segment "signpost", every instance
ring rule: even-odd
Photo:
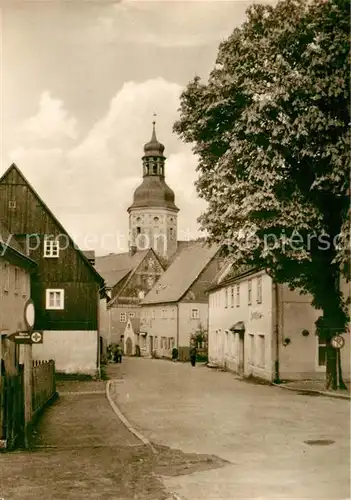
[[[339,335],[334,335],[336,336],[333,336],[330,342],[332,347],[335,349],[339,349],[343,347],[344,347],[345,341],[343,337]]]
[[[24,415],[25,437],[25,447],[29,448],[29,428],[32,418],[32,343],[43,343],[43,332],[33,332],[35,320],[35,310],[33,301],[29,298],[24,307],[24,322],[26,326],[26,331],[17,331],[6,337],[17,344],[23,344],[24,378],[23,376],[24,388]]]

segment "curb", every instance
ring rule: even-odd
[[[287,386],[287,385],[282,384],[272,383],[273,386],[288,390],[295,392],[303,392],[307,394],[305,395],[312,394],[317,394],[326,397],[337,398],[335,399],[351,400],[351,396],[340,394],[335,394],[331,392],[325,391],[321,391],[313,389],[296,388]]]
[[[150,441],[133,427],[128,420],[122,413],[113,400],[110,393],[110,390],[113,380],[109,380],[106,385],[106,396],[113,410],[117,416],[129,431],[142,442],[142,443],[150,448],[154,454],[158,453],[156,449],[152,446]]]

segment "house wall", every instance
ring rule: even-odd
[[[0,331],[3,333],[9,334],[25,328],[24,315],[24,307],[30,296],[30,274],[25,270],[10,263],[2,257],[0,257]],[[10,279],[8,291],[5,286],[8,271]],[[17,268],[18,277],[17,286],[15,280],[15,269]]]
[[[109,324],[109,332],[107,337],[108,341],[108,344],[115,343],[121,343],[121,337],[124,333],[128,320],[133,314],[135,319],[140,319],[140,305],[128,304],[123,305],[119,304],[115,306],[107,309],[107,320]],[[122,321],[124,313],[127,320]]]
[[[92,375],[96,375],[97,371],[98,355],[98,331],[69,331],[65,330],[61,331],[56,331],[48,330],[43,332],[43,344],[37,344],[33,345],[33,360],[45,360],[54,359],[56,371],[66,373],[80,373]]]
[[[240,372],[240,343],[239,334],[230,332],[230,327],[239,321],[243,321],[245,325],[244,344],[244,363],[243,376],[253,375],[271,381],[275,379],[276,339],[275,327],[276,315],[276,306],[275,287],[268,275],[263,272],[240,278],[229,285],[209,293],[209,361],[236,372]],[[290,291],[286,285],[279,285],[277,315],[279,319],[279,375],[282,380],[295,379],[317,379],[325,377],[325,366],[319,365],[318,356],[318,338],[315,333],[315,322],[321,313],[311,306],[311,295],[301,295],[296,291]],[[344,334],[345,346],[341,351],[343,371],[345,380],[350,380],[349,335]],[[257,280],[261,275],[262,281],[262,303],[257,303]],[[240,305],[237,304],[236,285],[240,285]],[[251,280],[251,305],[248,301],[249,280]],[[231,291],[234,287],[234,304],[231,303]],[[310,335],[302,336],[302,330],[307,330]],[[226,288],[228,292],[228,304],[226,308]]]
[[[259,273],[250,277],[251,283],[251,303],[249,303],[249,281],[247,277],[239,279],[232,285],[214,291],[209,294],[209,361],[220,366],[236,372],[240,371],[240,338],[239,333],[233,333],[229,330],[234,324],[241,321],[245,324],[244,344],[243,375],[251,375],[270,380],[273,375],[272,349],[273,345],[272,324],[272,280],[264,273]],[[257,300],[257,279],[262,278],[262,302]],[[239,286],[239,301],[237,293],[237,286]],[[232,287],[234,291],[234,300],[232,300]]]
[[[158,304],[141,307],[140,340],[140,346],[144,351],[145,354],[151,354],[150,349],[150,337],[152,337],[153,349],[158,356],[171,358],[173,347],[177,347],[177,306],[176,302],[171,304]],[[145,338],[142,334],[143,332],[147,332],[147,336]]]
[[[283,379],[306,379],[311,378],[316,379],[320,378],[325,379],[325,365],[320,365],[318,357],[318,337],[315,332],[316,331],[315,322],[321,314],[321,311],[314,309],[311,305],[312,296],[308,295],[300,295],[295,291],[290,291],[286,285],[280,288],[281,309],[282,307],[280,330],[281,334],[280,361],[280,377]],[[350,356],[349,358],[350,346],[349,335],[343,335],[345,341],[345,345],[341,351],[341,357],[343,373],[346,380],[350,380]],[[303,330],[307,330],[310,334],[306,336],[301,335]],[[285,339],[290,339],[290,343],[286,345]]]
[[[208,324],[208,303],[186,302],[180,302],[178,308],[179,306],[179,347],[183,347],[190,348],[190,343],[191,335],[196,332],[201,328],[207,330]],[[192,310],[198,310],[198,317],[192,318]]]

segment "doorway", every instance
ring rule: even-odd
[[[131,356],[132,354],[133,349],[133,345],[132,341],[130,337],[128,337],[126,341],[126,354],[127,356]]]
[[[239,332],[238,335],[239,335],[238,358],[238,373],[241,375],[245,374],[244,373],[244,332]]]

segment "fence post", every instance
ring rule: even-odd
[[[24,344],[24,403],[24,435],[25,447],[29,448],[30,445],[29,440],[30,426],[32,418],[32,378],[33,363],[32,360],[32,344]]]

